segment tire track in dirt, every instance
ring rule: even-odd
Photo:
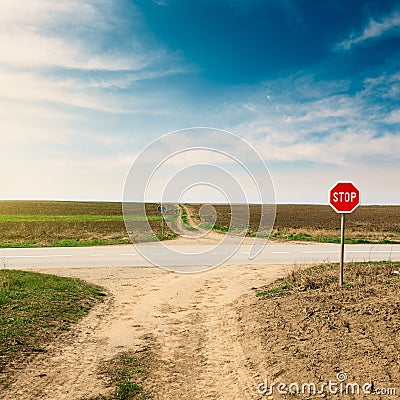
[[[158,339],[163,338],[160,348],[160,358],[162,365],[154,374],[154,387],[157,393],[156,399],[171,399],[175,398],[194,399],[256,399],[260,396],[256,393],[257,382],[256,375],[242,349],[239,339],[242,334],[238,322],[239,315],[233,301],[241,294],[252,288],[246,284],[257,284],[263,273],[254,266],[227,267],[224,275],[218,269],[196,276],[183,277],[182,286],[187,286],[184,280],[195,278],[195,285],[191,285],[192,292],[185,294],[186,303],[171,301],[159,309],[167,314],[164,319],[163,331],[158,332]],[[226,272],[230,272],[231,276],[227,279]],[[275,274],[279,270],[275,267]],[[161,290],[170,290],[165,287]]]
[[[281,274],[282,266],[229,266],[225,265],[204,273],[184,275],[168,272],[155,268],[81,268],[37,271],[76,277],[104,287],[112,294],[112,298],[97,306],[75,327],[61,336],[42,353],[34,356],[12,371],[12,384],[2,391],[2,399],[32,400],[36,399],[73,400],[109,392],[109,390],[96,374],[100,363],[122,351],[130,349],[139,349],[149,344],[146,338],[151,336],[159,365],[149,375],[155,399],[257,399],[256,382],[253,370],[240,345],[239,315],[234,303],[235,299],[255,286],[259,286]]]

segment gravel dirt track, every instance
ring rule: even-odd
[[[258,398],[256,394],[257,381],[239,342],[241,333],[237,319],[237,313],[233,304],[237,297],[277,277],[282,274],[282,266],[232,266],[226,265],[205,273],[185,275],[167,272],[154,268],[78,268],[47,271],[41,268],[37,271],[81,278],[106,288],[111,294],[106,302],[97,306],[75,327],[49,346],[46,351],[28,359],[24,364],[13,367],[11,384],[2,393],[3,399],[54,399],[73,400],[111,392],[97,374],[100,363],[127,349],[139,349],[149,345],[157,349],[158,368],[153,371],[151,378],[154,399],[247,399]]]

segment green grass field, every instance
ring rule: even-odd
[[[101,288],[87,284],[80,280],[36,273],[2,269],[0,273],[0,372],[9,364],[32,353],[45,351],[45,346],[56,336],[61,332],[69,329],[71,325],[76,322],[89,311],[91,307],[103,299],[105,295]]]
[[[0,247],[58,247],[127,244],[131,243],[124,221],[121,203],[44,201],[0,201]],[[164,224],[162,228],[162,218],[157,209],[157,204],[146,204],[146,215],[144,216],[139,206],[136,214],[134,209],[126,218],[135,228],[135,232],[129,232],[136,242],[173,238],[175,234]],[[148,222],[152,228],[155,235],[144,234]]]
[[[116,221],[121,222],[125,221],[122,215],[32,215],[18,214],[14,215],[0,215],[0,223],[5,222],[74,222],[114,222]],[[128,216],[127,219],[134,221],[145,221],[146,219],[150,221],[161,221],[161,215],[150,215],[146,218],[141,216]]]

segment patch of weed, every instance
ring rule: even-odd
[[[104,362],[100,369],[100,376],[105,378],[107,386],[111,387],[112,391],[110,394],[87,398],[80,400],[127,400],[146,399],[150,396],[149,392],[145,389],[148,376],[148,369],[152,359],[152,354],[147,348],[142,351],[127,351],[119,354],[109,360]]]
[[[282,296],[284,295],[284,292],[292,287],[297,286],[297,282],[285,282],[284,284],[270,289],[265,291],[257,292],[256,295],[258,297],[262,297],[264,296],[271,297],[275,295]]]

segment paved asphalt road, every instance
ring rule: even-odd
[[[75,267],[101,267],[138,266],[161,265],[167,269],[189,272],[206,269],[204,266],[212,266],[222,261],[226,264],[298,264],[328,261],[338,262],[340,253],[340,246],[336,244],[312,244],[268,243],[254,260],[249,259],[250,245],[241,245],[230,259],[226,258],[237,248],[232,245],[222,245],[215,247],[210,245],[194,246],[181,246],[175,245],[166,247],[160,243],[133,245],[106,246],[94,247],[56,248],[0,249],[0,267],[17,269]],[[364,261],[387,260],[400,261],[400,245],[369,245],[346,245],[345,255],[347,261]],[[141,253],[146,255],[147,259],[143,258]],[[198,254],[201,250],[202,254]]]

